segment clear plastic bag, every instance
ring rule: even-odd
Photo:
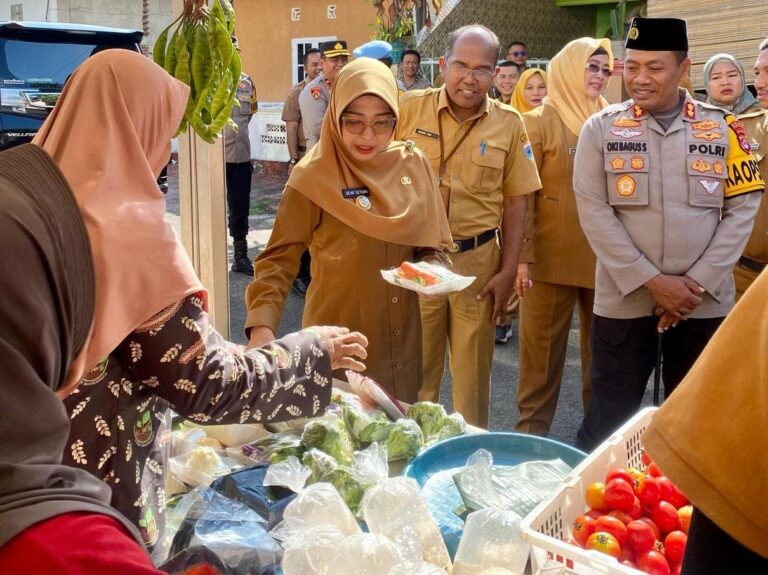
[[[346,538],[343,542],[342,548],[336,558],[331,575],[388,575],[391,569],[401,562],[400,556],[397,547],[388,537],[373,533],[362,533],[357,535]]]
[[[317,483],[306,488],[285,508],[284,519],[297,519],[304,522],[308,528],[316,527],[324,525],[334,527],[345,536],[357,534],[361,532],[360,528],[355,518],[335,488],[327,483]]]
[[[449,570],[451,565],[450,557],[437,524],[430,511],[416,481],[412,478],[397,477],[386,480],[369,489],[362,501],[363,516],[371,532],[385,535],[395,539],[405,526],[410,526],[417,532],[424,560],[438,567]]]
[[[512,511],[497,509],[484,509],[469,514],[465,523],[464,531],[456,554],[452,574],[457,575],[469,575],[482,574],[492,568],[511,575],[523,575],[529,557],[530,546],[522,540],[521,517]]]
[[[444,267],[434,264],[426,262],[409,263],[413,268],[431,275],[437,278],[437,283],[430,285],[425,285],[417,281],[403,277],[399,269],[381,270],[381,275],[388,283],[402,287],[416,292],[423,295],[438,295],[461,291],[473,283],[477,277],[473,276],[463,276],[456,274]]]
[[[284,486],[296,493],[300,492],[306,484],[307,480],[312,474],[312,470],[308,467],[304,465],[294,456],[290,456],[286,459],[278,463],[270,465],[266,472],[263,482],[263,486]]]
[[[328,525],[321,525],[310,528],[304,521],[288,519],[273,531],[273,535],[281,541],[285,551],[282,565],[283,575],[325,575],[330,573],[345,537],[339,530]]]
[[[275,573],[282,559],[282,549],[268,532],[266,521],[254,511],[241,503],[227,498],[209,488],[201,487],[188,494],[194,501],[173,540],[169,554],[170,558],[191,547],[200,546],[215,554],[227,570],[228,575],[266,575]]]

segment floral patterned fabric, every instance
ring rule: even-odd
[[[103,362],[86,375],[77,391],[64,401],[71,418],[70,438],[63,463],[86,469],[109,484],[113,490],[112,505],[138,526],[149,549],[162,537],[164,526],[166,465],[170,449],[170,409],[189,420],[202,424],[218,424],[276,422],[320,414],[330,401],[332,373],[330,359],[313,332],[303,331],[277,340],[264,348],[248,350],[224,340],[211,326],[201,298],[194,294],[167,308],[138,328]]]

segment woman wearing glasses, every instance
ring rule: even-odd
[[[547,93],[542,106],[523,114],[542,182],[542,189],[535,194],[533,216],[518,272],[516,288],[522,299],[520,313],[520,380],[518,388],[519,419],[516,425],[518,431],[540,435],[548,434],[557,404],[574,305],[578,304],[580,315],[580,342],[583,389],[582,398],[585,410],[590,399],[591,330],[594,295],[595,257],[580,227],[572,183],[574,157],[578,135],[586,119],[608,104],[602,95],[612,71],[613,63],[609,39],[580,38],[567,44],[550,62],[547,83]]]
[[[312,256],[312,281],[305,300],[303,323],[308,326],[324,318],[364,333],[369,338],[367,373],[396,397],[412,403],[422,382],[420,314],[417,294],[384,282],[379,270],[395,267],[404,261],[441,257],[442,249],[452,243],[447,220],[434,177],[419,150],[403,142],[391,142],[398,117],[398,90],[393,76],[385,66],[371,59],[359,59],[346,66],[337,78],[323,125],[319,142],[292,171],[284,192],[269,243],[255,263],[254,279],[245,296],[249,310],[245,328],[250,331],[250,346],[258,346],[273,339],[280,323],[283,305],[304,249],[308,246]]]

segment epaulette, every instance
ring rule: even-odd
[[[630,109],[633,104],[632,100],[628,100],[623,102],[612,104],[602,109],[597,115],[604,116],[625,112]]]
[[[762,109],[756,109],[754,110],[745,112],[737,116],[739,120],[740,119],[746,119],[763,116],[768,115],[768,110]]]
[[[733,112],[724,109],[716,105],[707,102],[696,100],[692,100],[695,104],[701,107],[710,111],[719,112],[726,116],[730,115],[734,115]]]

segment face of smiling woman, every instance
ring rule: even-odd
[[[341,134],[343,143],[347,151],[356,159],[362,161],[368,160],[385,150],[393,134],[395,123],[395,116],[387,104],[378,96],[367,94],[357,98],[350,103],[341,115]]]

